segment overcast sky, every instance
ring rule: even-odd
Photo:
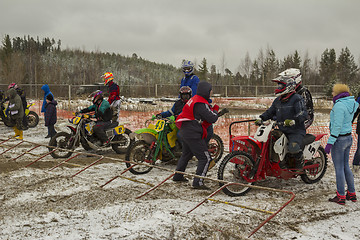
[[[69,48],[90,51],[112,52],[126,56],[130,56],[134,53],[141,57],[154,62],[172,64],[179,67],[182,59],[188,59],[200,63],[203,58],[207,59],[209,66],[215,64],[219,70],[223,62],[231,71],[235,72],[248,51],[252,60],[257,57],[260,49],[265,50],[269,47],[275,51],[277,57],[281,59],[297,50],[303,57],[307,51],[311,58],[319,58],[326,48],[334,48],[339,55],[341,48],[348,47],[358,63],[360,52],[360,0],[354,0],[164,0],[0,0],[0,33],[2,40],[7,33],[12,38],[28,35],[42,38],[47,37],[62,41],[62,49]]]

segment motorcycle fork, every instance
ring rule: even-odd
[[[156,142],[156,146],[155,153],[153,157],[153,161],[157,161],[156,160],[159,153],[161,149],[162,151],[162,145],[164,145],[166,150],[170,153],[173,158],[175,158],[175,156],[170,149],[170,147],[167,141],[166,134],[164,133],[168,132],[164,130],[160,132],[158,138]]]

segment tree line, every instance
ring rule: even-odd
[[[169,64],[160,64],[141,58],[135,53],[130,56],[123,56],[119,54],[98,51],[90,52],[77,49],[61,49],[61,40],[46,38],[41,39],[28,36],[11,38],[5,34],[0,49],[0,75],[1,83],[8,83],[15,82],[19,84],[60,84],[83,85],[101,82],[100,75],[104,72],[109,71],[113,72],[119,84],[128,85],[178,84],[182,75],[180,67],[176,67]],[[347,83],[356,95],[360,88],[358,83],[360,79],[359,69],[350,50],[345,46],[338,55],[334,49],[325,49],[321,55],[320,60],[310,59],[307,52],[302,58],[297,50],[282,59],[278,59],[274,51],[269,47],[265,50],[261,49],[255,59],[251,59],[248,53],[240,61],[238,69],[234,73],[223,64],[220,68],[215,65],[208,66],[206,57],[198,64],[196,73],[201,80],[206,80],[215,85],[224,85],[269,86],[274,85],[269,80],[273,78],[280,72],[291,67],[301,69],[304,85],[325,85],[330,95],[332,85],[336,82]]]

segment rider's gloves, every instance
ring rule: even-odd
[[[218,115],[219,117],[229,112],[230,111],[226,108],[222,109],[219,113],[218,111]]]
[[[77,113],[76,111],[74,115],[77,116],[81,113],[77,111]]]
[[[290,119],[286,119],[284,122],[284,125],[287,126],[291,126],[295,125],[295,120]]]
[[[255,121],[255,125],[259,126],[263,124],[263,120],[261,118],[257,118]]]
[[[159,114],[156,114],[156,119],[162,119],[162,117],[161,113],[157,113]]]
[[[325,148],[325,153],[328,154],[329,154],[332,147],[332,144],[327,144]]]
[[[219,106],[215,104],[212,108],[212,110],[218,112],[219,110]]]

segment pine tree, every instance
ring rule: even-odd
[[[336,53],[334,49],[326,49],[323,53],[321,57],[319,70],[320,80],[318,84],[330,84],[330,83],[335,81],[336,79],[336,65],[337,67],[336,60]]]
[[[200,80],[208,81],[207,77],[208,73],[207,61],[204,57],[201,63],[198,68],[197,74]]]
[[[355,63],[353,55],[351,54],[349,49],[347,47],[344,49],[342,49],[337,61],[337,78],[342,82],[346,84],[350,84],[357,83],[353,80],[355,80],[356,74],[359,70],[357,65]]]

